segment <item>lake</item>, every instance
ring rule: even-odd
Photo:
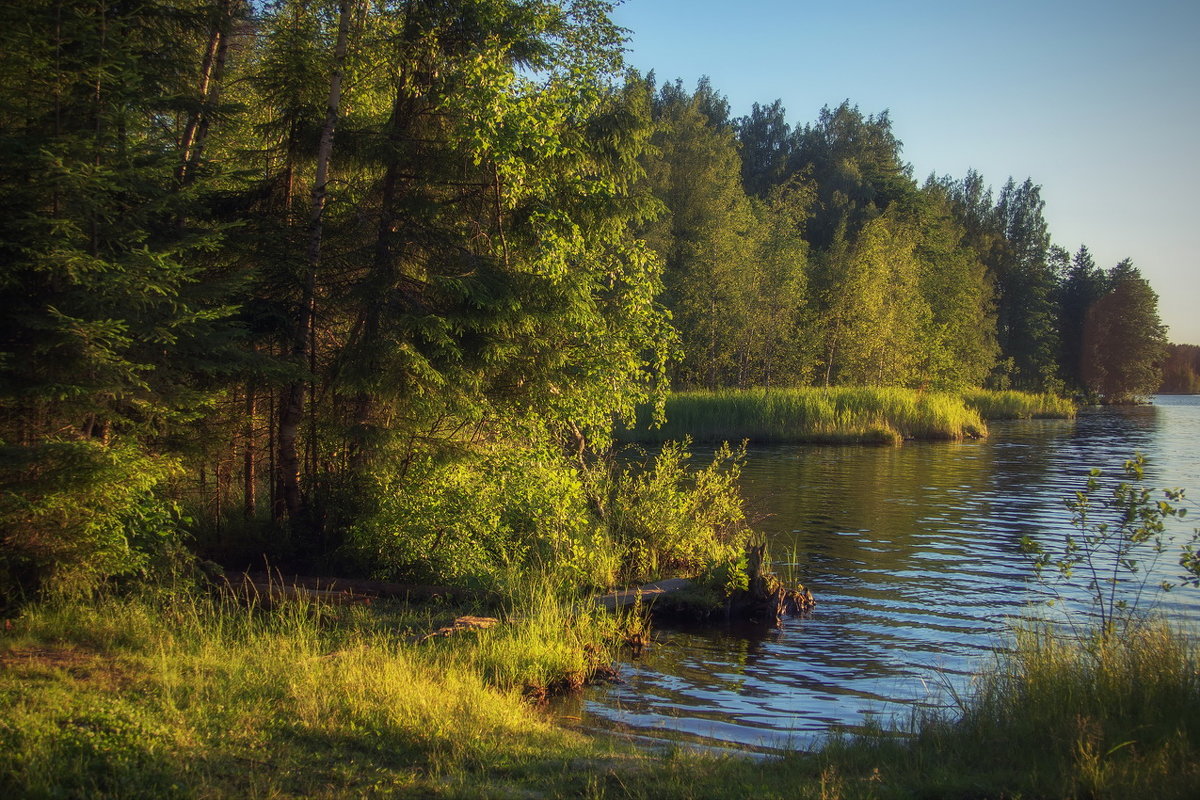
[[[1044,610],[1051,591],[1037,582],[1019,544],[1026,534],[1046,543],[1063,540],[1072,524],[1063,500],[1085,485],[1090,468],[1103,468],[1106,480],[1119,480],[1122,462],[1136,451],[1147,455],[1146,485],[1185,488],[1194,503],[1200,496],[1200,397],[1166,395],[1147,407],[1084,409],[1075,421],[993,422],[988,440],[954,443],[907,443],[900,447],[781,445],[751,447],[743,474],[743,492],[756,527],[769,535],[778,570],[794,570],[819,603],[811,616],[785,620],[781,628],[725,624],[657,629],[651,647],[622,665],[623,684],[592,689],[554,710],[587,730],[614,730],[651,742],[680,739],[708,745],[770,750],[811,747],[833,729],[854,729],[871,720],[907,719],[913,703],[937,704],[968,687],[970,675],[1003,646],[1014,619]],[[1200,591],[1186,588],[1142,598],[1178,620],[1196,620],[1200,614]],[[1179,575],[1176,551],[1161,560],[1153,583]],[[1059,606],[1079,605],[1080,595],[1065,586]],[[1176,532],[1190,532],[1197,518],[1174,524]]]

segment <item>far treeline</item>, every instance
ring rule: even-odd
[[[979,174],[914,182],[886,113],[865,116],[848,102],[793,130],[778,101],[739,119],[705,80],[694,90],[623,71],[622,36],[603,0],[283,0],[268,5],[235,0],[25,0],[0,7],[0,504],[0,590],[9,600],[45,586],[86,588],[105,578],[151,569],[179,540],[232,566],[261,555],[358,574],[496,586],[517,570],[553,565],[581,586],[712,567],[746,531],[727,472],[683,470],[684,452],[671,448],[647,474],[628,474],[604,458],[614,424],[674,388],[844,386],[1051,390],[1121,401],[1155,391],[1166,346],[1154,293],[1129,260],[1101,270],[1082,246],[1073,256],[1051,244],[1037,184],[1008,180],[995,195]],[[1177,372],[1195,386],[1195,358]]]

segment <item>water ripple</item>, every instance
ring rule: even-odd
[[[623,665],[627,684],[591,692],[569,712],[584,718],[584,728],[634,730],[654,741],[674,737],[767,749],[807,748],[834,728],[855,728],[871,718],[908,719],[912,703],[943,704],[947,688],[962,692],[972,672],[1004,646],[1009,623],[1053,595],[1030,579],[1030,566],[1020,554],[1021,537],[1029,535],[1051,543],[1070,530],[1070,515],[1062,499],[1083,485],[1092,466],[1114,475],[1135,450],[1148,454],[1147,480],[1151,485],[1184,487],[1200,497],[1200,406],[1195,398],[1163,398],[1154,407],[1086,411],[1075,421],[1033,421],[993,424],[990,440],[964,443],[910,444],[897,448],[772,446],[752,448],[742,478],[751,513],[761,516],[782,570],[793,569],[820,600],[811,618],[787,620],[779,631],[746,624],[659,630],[644,656]],[[1200,610],[1195,591],[1161,597],[1160,608],[1177,618],[1196,619]],[[1066,592],[1068,607],[1083,608],[1082,597]]]

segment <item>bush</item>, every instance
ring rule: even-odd
[[[56,592],[88,592],[107,578],[136,573],[178,533],[179,508],[155,490],[179,469],[175,460],[148,454],[135,445],[119,441],[107,444],[96,441],[58,440],[27,448],[6,447],[0,459],[0,523],[4,546],[0,559],[0,595],[10,600],[18,594],[44,589]]]
[[[550,450],[511,444],[496,444],[475,452],[439,457],[431,454],[423,456],[403,470],[375,473],[365,491],[369,508],[348,527],[345,552],[366,570],[379,578],[455,584],[505,591],[521,573],[532,570],[550,573],[572,586],[610,586],[615,578],[617,558],[602,525],[590,513],[579,473],[567,460]]]
[[[749,534],[738,486],[746,445],[735,451],[724,443],[715,453],[708,467],[693,471],[688,469],[690,441],[666,443],[651,464],[613,473],[607,506],[609,529],[621,552],[623,580],[636,583],[669,576],[689,576],[722,571],[730,576],[731,589],[746,588],[738,583],[737,575],[746,576],[737,566],[744,558]]]

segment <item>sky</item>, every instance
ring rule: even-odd
[[[792,126],[814,122],[821,108],[848,100],[866,114],[887,111],[918,181],[932,173],[961,177],[972,167],[998,191],[1008,177],[1039,183],[1052,240],[1072,253],[1085,244],[1105,270],[1129,257],[1159,294],[1159,311],[1172,342],[1200,344],[1200,50],[1200,2],[1157,0],[1042,0],[1038,1],[842,0],[625,0],[612,17],[629,31],[627,64],[644,72],[653,69],[660,81],[681,78],[690,88],[704,74],[729,101],[734,118],[749,113],[752,105],[781,99]]]

